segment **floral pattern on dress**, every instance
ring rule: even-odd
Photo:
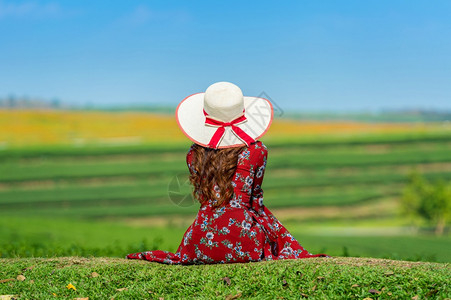
[[[199,211],[194,221],[186,231],[176,253],[160,250],[147,251],[126,255],[130,259],[141,259],[168,264],[196,264],[231,263],[285,259],[294,259],[323,256],[328,256],[324,254],[312,254],[305,250],[263,203],[263,194],[262,185],[267,159],[267,147],[260,141],[256,141],[246,148],[238,155],[237,168],[232,184],[234,191],[233,198],[224,206],[217,208],[212,207],[214,199],[210,199],[200,206]],[[195,172],[192,163],[192,146],[187,154],[186,160],[190,173]],[[215,186],[215,191],[219,194],[219,189]]]

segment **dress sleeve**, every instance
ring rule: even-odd
[[[253,158],[254,166],[254,176],[252,193],[251,202],[251,206],[255,211],[259,212],[263,207],[263,193],[262,184],[264,176],[267,160],[268,152],[266,146],[260,142],[255,145],[255,157]]]
[[[190,148],[186,156],[186,161],[190,174],[191,174],[195,171],[192,165],[193,153],[193,149],[194,143]]]

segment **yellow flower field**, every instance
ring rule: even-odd
[[[73,145],[77,146],[90,145],[129,145],[161,142],[170,143],[182,143],[188,141],[179,129],[173,115],[169,115],[143,112],[106,112],[42,110],[0,110],[0,148],[21,147],[41,145]],[[413,132],[417,133],[443,130],[443,126],[439,124],[383,123],[302,121],[281,119],[275,119],[264,140],[296,139],[319,137],[398,133]]]

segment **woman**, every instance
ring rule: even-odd
[[[169,264],[190,264],[229,263],[284,259],[291,259],[326,256],[322,254],[313,255],[303,248],[287,230],[263,204],[263,192],[261,188],[267,160],[267,148],[259,139],[267,130],[272,122],[273,112],[271,103],[264,98],[243,97],[241,90],[234,84],[226,82],[219,82],[210,86],[205,93],[194,94],[184,99],[177,108],[176,115],[179,126],[188,138],[194,142],[188,152],[186,159],[190,173],[190,181],[194,188],[193,195],[201,204],[197,217],[185,233],[176,253],[158,250],[129,254],[128,259],[142,259]]]

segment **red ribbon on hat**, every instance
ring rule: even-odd
[[[212,148],[217,149],[218,145],[224,136],[225,134],[225,127],[230,126],[234,134],[248,146],[255,141],[254,139],[247,134],[240,128],[236,126],[243,123],[247,121],[247,119],[244,115],[244,109],[242,115],[231,121],[227,122],[220,121],[209,116],[208,113],[203,110],[204,115],[206,116],[205,125],[218,128],[212,137],[208,145]]]

